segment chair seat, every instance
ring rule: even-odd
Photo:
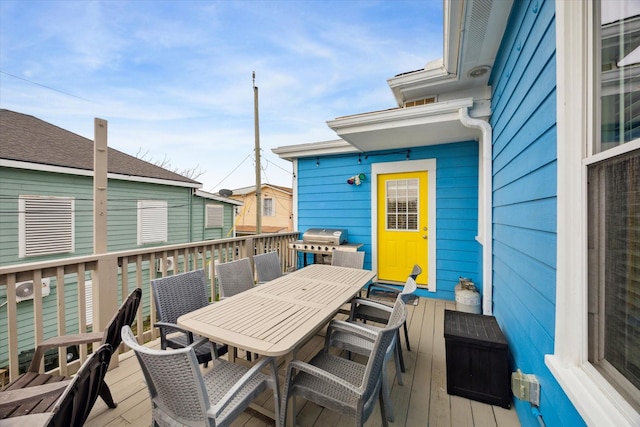
[[[218,359],[214,368],[203,376],[203,379],[212,404],[218,404],[224,396],[248,371],[247,367],[234,363]],[[233,397],[230,403],[221,413],[217,422],[218,425],[222,419],[235,419],[243,409],[242,402],[249,400],[253,400],[264,391],[268,388],[267,383],[270,377],[264,374],[257,374],[246,383]]]
[[[362,320],[385,324],[387,323],[389,319],[390,313],[379,309],[375,307],[361,305],[356,308],[354,314],[354,318]]]
[[[353,414],[359,398],[356,394],[352,393],[345,389],[336,387],[332,384],[324,381],[322,379],[304,372],[300,372],[296,377],[293,387],[296,389],[297,394],[314,401],[320,405],[347,414]],[[320,352],[308,363],[321,370],[330,373],[358,387],[360,386],[364,377],[366,366],[357,362],[337,356],[332,355],[326,352]]]
[[[37,413],[50,412],[56,402],[61,395],[64,389],[60,389],[58,393],[52,393],[42,396],[35,396],[33,400],[23,404],[14,406],[4,406],[0,407],[0,420],[6,418],[21,415],[25,415],[33,412]],[[7,385],[2,391],[20,390],[26,388],[68,380],[70,378],[67,377],[42,373],[26,372]]]

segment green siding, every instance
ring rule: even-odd
[[[1,167],[0,172],[0,266],[41,261],[74,256],[89,255],[93,252],[93,181],[91,177]],[[108,247],[109,252],[230,237],[233,224],[235,206],[192,195],[193,188],[167,185],[109,179],[108,184],[108,217],[107,221]],[[75,253],[18,258],[18,199],[20,195],[73,197],[75,201]],[[137,204],[139,200],[166,200],[168,207],[168,242],[137,246]],[[34,348],[33,301],[23,301],[18,304],[18,316],[19,332],[18,353]],[[66,324],[66,333],[78,332],[77,277],[70,275],[65,278]],[[43,298],[44,338],[57,335],[57,293],[60,288],[53,277],[50,286],[50,295]],[[204,206],[209,203],[224,204],[224,227],[205,229],[204,224]],[[6,304],[0,307],[0,367],[6,366],[8,358],[8,345]],[[149,296],[145,295],[142,305],[144,314],[148,315],[150,306]],[[6,301],[6,287],[0,287],[0,304]],[[149,282],[148,272],[143,265],[143,284]],[[135,281],[135,272],[130,270],[129,279]],[[90,279],[88,272],[86,279]]]

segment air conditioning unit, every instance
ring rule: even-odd
[[[34,281],[25,281],[16,283],[16,301],[19,302],[27,300],[33,299],[35,295],[34,285]],[[42,297],[50,295],[50,278],[42,278]]]
[[[174,269],[174,257],[169,255],[166,259],[166,270],[167,272],[175,270]],[[163,260],[161,257],[158,261],[157,266],[157,272],[162,272],[162,266]]]

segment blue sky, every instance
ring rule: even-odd
[[[208,192],[254,184],[254,129],[252,72],[256,71],[256,85],[259,89],[260,138],[263,158],[262,182],[291,186],[291,164],[270,152],[273,147],[337,139],[325,122],[341,116],[396,107],[386,80],[397,74],[422,68],[427,62],[442,56],[442,0],[380,1],[162,1],[0,0],[0,107],[29,114],[93,140],[93,118],[97,117],[108,120],[108,144],[115,149],[152,161],[168,160],[172,169],[196,168],[203,173],[198,179]]]

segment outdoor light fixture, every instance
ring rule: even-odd
[[[474,78],[480,77],[484,75],[489,72],[491,68],[487,65],[480,65],[471,69],[467,74],[469,77]]]

